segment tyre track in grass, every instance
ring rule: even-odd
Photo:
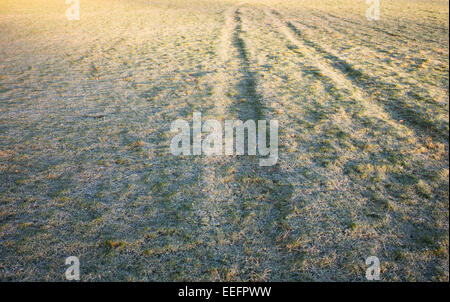
[[[393,66],[384,62],[387,53],[394,54],[398,57],[391,62],[403,63],[406,55],[401,53],[394,49],[387,50],[385,44],[376,43],[369,39],[363,38],[363,36],[371,36],[364,32],[361,33],[357,32],[357,41],[361,44],[354,48],[346,49],[345,47],[344,52],[349,50],[361,52],[365,54],[371,65],[375,66],[379,69],[375,71],[386,70],[385,75],[387,77],[394,75],[401,80],[400,83],[406,86],[410,94],[416,94],[418,98],[422,99],[426,102],[433,104],[445,110],[446,102],[448,98],[448,89],[444,89],[440,86],[433,83],[419,82],[410,76],[403,75],[409,72],[411,68],[419,69],[424,60],[419,57],[413,57],[409,59],[409,63],[407,68],[397,65]],[[311,37],[319,32],[322,34],[335,38],[339,34],[338,41],[346,43],[348,35],[356,35],[352,28],[342,28],[333,21],[327,21],[334,26],[326,27],[319,27],[309,24],[306,20],[310,19],[293,19],[292,22],[296,24],[301,24],[305,29],[302,33],[307,35],[309,40],[315,39]],[[316,22],[322,22],[323,20],[313,14],[311,21]],[[432,96],[435,89],[439,91],[438,96]],[[439,65],[443,63],[434,59],[434,63]],[[357,59],[346,58],[352,61],[352,65]],[[422,92],[417,95],[418,86]],[[362,44],[369,44],[371,48]],[[414,52],[415,56],[418,53]]]
[[[427,118],[423,118],[423,112],[418,112],[409,104],[402,100],[400,93],[396,91],[395,85],[391,83],[385,83],[373,78],[361,71],[355,68],[349,63],[304,37],[298,28],[294,26],[292,22],[282,19],[282,15],[275,10],[265,9],[266,13],[281,33],[287,37],[290,41],[302,49],[304,53],[312,58],[319,69],[326,75],[335,80],[339,84],[343,83],[345,88],[354,90],[356,96],[361,100],[370,99],[375,97],[376,102],[384,108],[384,112],[389,115],[392,120],[399,124],[403,124],[413,131],[417,134],[428,134],[436,140],[445,141],[448,137],[445,121],[443,121],[437,125],[433,121],[431,116]],[[380,83],[384,89],[381,93],[372,83]],[[372,94],[372,98],[366,91],[367,89]],[[383,93],[390,93],[386,97]]]
[[[355,23],[349,23],[358,26],[358,34],[367,38],[361,40],[374,46],[375,49],[381,53],[386,53],[387,49],[391,51],[395,51],[395,54],[400,56],[404,55],[396,50],[390,49],[386,47],[390,45],[387,43],[378,43],[370,38],[373,36],[369,33],[371,28],[366,25]],[[311,15],[322,23],[325,18],[325,21],[332,25],[331,29],[341,32],[348,35],[348,29],[354,29],[354,27],[349,27],[345,24],[341,18],[333,17],[323,13],[312,13]],[[417,54],[415,50],[420,49],[419,45],[412,41],[408,41],[408,43],[413,43],[418,47],[408,49],[408,53]],[[429,51],[442,56],[442,52],[438,51],[433,47],[428,47]],[[390,42],[395,43],[399,41],[395,39],[388,35],[387,38]],[[301,22],[306,26],[316,29],[316,27],[305,22]],[[369,29],[369,31],[365,31],[364,28]],[[405,46],[410,44],[404,43]]]
[[[399,137],[406,135],[413,138],[416,142],[409,146],[414,149],[426,147],[434,152],[428,158],[432,161],[432,166],[441,167],[448,167],[448,161],[436,161],[434,154],[436,151],[438,157],[442,159],[442,152],[430,146],[430,141],[444,147],[444,153],[448,155],[448,143],[444,137],[449,134],[444,129],[440,129],[441,136],[437,137],[430,132],[428,128],[418,128],[411,120],[402,120],[406,117],[404,112],[394,111],[393,107],[397,109],[394,98],[389,97],[390,104],[376,98],[376,102],[371,101],[371,96],[366,94],[365,87],[362,83],[363,80],[355,80],[350,76],[354,74],[358,77],[362,77],[369,78],[364,73],[353,68],[349,63],[324,49],[314,43],[318,50],[313,47],[309,47],[307,39],[298,40],[300,33],[294,31],[295,27],[288,21],[284,23],[278,18],[282,18],[280,13],[268,7],[266,13],[272,21],[290,42],[300,47],[303,54],[310,59],[320,72],[326,76],[334,82],[337,89],[346,92],[351,92],[352,96],[355,97],[359,104],[366,108],[371,115],[381,117],[392,126],[402,133]],[[374,87],[370,91],[377,97],[384,98]],[[367,85],[370,88],[370,83],[377,79],[369,79]],[[422,121],[416,112],[413,116]],[[408,132],[401,129],[408,129]],[[337,62],[332,61],[337,58]]]
[[[374,31],[385,35],[389,39],[394,42],[397,42],[399,38],[404,43],[409,43],[411,42],[417,45],[420,45],[420,42],[418,42],[416,37],[411,37],[404,33],[394,33],[389,30],[382,27],[370,26],[361,22],[351,20],[346,18],[342,18],[341,16],[337,16],[331,13],[324,14],[323,12],[321,16],[327,18],[331,17],[332,18],[339,21],[344,22],[355,25],[361,28],[365,28],[371,31]],[[432,39],[427,38],[422,41],[425,42],[437,44],[441,43]]]
[[[448,115],[448,111],[444,104],[441,104],[435,101],[431,102],[436,106],[432,113],[422,106],[417,110],[415,104],[411,104],[403,99],[408,98],[413,98],[422,102],[430,103],[433,98],[429,93],[423,92],[417,92],[407,88],[407,96],[402,96],[403,89],[397,87],[397,84],[385,81],[381,81],[356,67],[354,64],[343,58],[333,50],[319,45],[305,36],[294,23],[302,23],[288,20],[286,24],[298,37],[302,37],[305,44],[310,47],[323,56],[335,69],[340,71],[367,95],[375,96],[375,100],[382,104],[389,112],[394,112],[393,116],[399,116],[395,118],[401,120],[409,124],[408,126],[415,129],[419,128],[421,132],[434,131],[429,134],[435,136],[433,132],[437,132],[445,140],[448,136],[448,124],[445,119],[441,119],[437,126],[436,123],[436,109],[440,109],[442,115]],[[383,68],[392,70],[384,65]],[[383,94],[389,94],[386,98]]]
[[[377,78],[371,76],[365,72],[357,68],[330,49],[327,49],[308,39],[304,38],[300,31],[293,23],[288,21],[289,28],[299,36],[303,37],[303,40],[306,45],[313,48],[316,52],[320,54],[337,70],[341,71],[353,84],[361,89],[365,95],[371,95],[373,99],[380,103],[393,118],[399,121],[401,120],[411,128],[418,134],[427,134],[440,141],[446,141],[448,138],[448,123],[445,118],[436,122],[435,110],[438,108],[445,111],[445,106],[436,106],[431,114],[426,108],[421,107],[417,109],[416,104],[408,102],[405,98],[414,98],[423,101],[431,97],[431,96],[413,91],[408,91],[408,96],[402,96],[402,89],[397,87],[396,83],[381,81]]]

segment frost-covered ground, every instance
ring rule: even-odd
[[[81,262],[81,280],[230,281],[365,281],[366,258],[373,255],[381,260],[381,279],[387,281],[449,280],[448,262],[449,176],[448,153],[449,116],[448,1],[402,0],[382,1],[380,21],[367,21],[365,1],[197,0],[127,0],[81,0],[80,21],[67,21],[65,0],[0,0],[0,280],[64,280],[65,257],[78,256]],[[170,123],[177,119],[191,120],[194,110],[202,113],[204,119],[277,119],[280,124],[280,159],[275,167],[259,167],[259,157],[173,156],[170,152]]]

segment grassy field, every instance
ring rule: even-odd
[[[81,258],[81,281],[365,281],[366,258],[373,255],[381,260],[381,281],[449,281],[449,75],[449,2],[434,0],[381,0],[380,21],[367,21],[365,1],[335,0],[192,0],[81,0],[80,21],[67,21],[65,0],[0,0],[0,280],[64,280],[65,258],[72,255]],[[190,120],[194,111],[202,112],[203,118],[279,120],[279,162],[274,167],[260,167],[256,156],[173,156],[170,152],[170,123],[179,118]]]

